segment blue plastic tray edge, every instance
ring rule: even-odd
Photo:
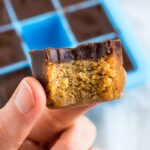
[[[122,40],[124,45],[130,48],[131,50],[130,52],[128,49],[129,56],[132,57],[133,61],[133,65],[134,64],[136,68],[135,71],[129,72],[127,76],[127,81],[126,90],[139,85],[142,83],[145,83],[148,78],[149,69],[148,69],[147,65],[147,61],[145,58],[144,54],[142,53],[142,49],[135,36],[134,31],[126,18],[122,11],[120,10],[118,5],[117,2],[110,0],[104,0],[102,4],[108,16],[112,22],[113,26],[118,30],[118,33]],[[120,18],[123,18],[121,21]]]

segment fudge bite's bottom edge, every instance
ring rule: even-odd
[[[59,108],[75,106],[81,106],[88,105],[100,102],[110,101],[114,99],[117,99],[121,97],[124,89],[125,83],[125,75],[123,66],[122,53],[122,49],[121,44],[119,40],[110,40],[105,42],[99,43],[95,43],[83,44],[73,48],[58,49],[50,48],[42,50],[35,50],[30,52],[31,57],[32,61],[32,67],[33,75],[36,79],[40,81],[44,88],[47,96],[47,106],[50,108]]]

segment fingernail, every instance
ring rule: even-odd
[[[17,108],[20,112],[25,114],[30,112],[31,111],[33,107],[35,102],[31,87],[30,86],[25,80],[23,80],[18,91],[17,96],[16,94],[15,104]]]

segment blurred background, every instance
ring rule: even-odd
[[[146,83],[138,86],[126,91],[122,100],[119,104],[107,106],[102,106],[101,110],[98,115],[102,119],[99,119],[98,128],[98,135],[97,139],[96,144],[100,146],[102,150],[145,150],[150,149],[150,141],[149,143],[150,135],[150,83],[147,79]],[[132,26],[133,30],[135,31],[136,37],[141,45],[143,50],[143,53],[147,59],[150,60],[149,56],[150,56],[150,27],[149,29],[150,21],[150,0],[117,0],[126,17]],[[149,62],[148,65],[150,67]]]
[[[150,21],[150,0],[69,0],[0,0],[0,107],[3,107],[13,92],[16,87],[23,77],[31,75],[30,65],[29,50],[34,49],[41,49],[47,47],[73,47],[81,43],[103,41],[109,39],[121,38],[123,44],[125,65],[124,66],[127,72],[127,86],[123,98],[119,101],[115,101],[107,103],[101,104],[86,114],[96,125],[98,132],[95,144],[103,150],[143,150],[150,149],[150,97],[150,80],[148,79],[150,67],[150,27],[149,29]]]

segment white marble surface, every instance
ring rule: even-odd
[[[92,112],[98,117],[91,119],[97,124],[98,132],[96,144],[98,146],[103,150],[150,150],[150,83],[148,82],[145,84],[133,89],[126,92],[122,101],[119,101],[115,103],[109,104],[104,104],[97,109]],[[145,54],[149,60],[150,63],[150,0],[118,0],[118,2],[122,8],[126,16],[130,22],[135,31],[142,46]]]

